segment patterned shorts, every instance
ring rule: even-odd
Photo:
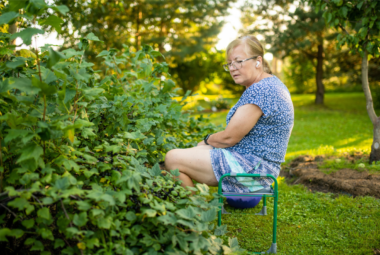
[[[219,180],[222,175],[229,173],[245,173],[266,174],[270,174],[277,178],[280,172],[280,165],[266,161],[254,155],[242,155],[236,152],[225,149],[214,148],[210,153],[212,166],[216,179]],[[253,192],[253,191],[268,187],[272,184],[273,180],[269,178],[259,178],[229,177],[223,178],[222,188],[224,192],[233,192],[242,193]]]

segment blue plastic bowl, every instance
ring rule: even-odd
[[[262,197],[257,197],[239,196],[226,196],[227,202],[230,206],[237,208],[242,209],[254,208],[260,201]]]

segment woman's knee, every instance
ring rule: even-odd
[[[178,166],[179,158],[179,153],[180,149],[175,149],[168,151],[165,157],[165,166],[167,170],[171,170],[176,169],[180,166]]]

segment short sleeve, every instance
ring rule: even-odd
[[[250,87],[243,93],[240,106],[247,104],[252,104],[256,105],[261,109],[264,114],[263,118],[267,118],[273,115],[274,115],[278,108],[277,102],[276,99],[276,91],[273,86],[268,86],[268,84],[265,85],[267,86],[252,86]]]

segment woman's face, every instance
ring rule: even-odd
[[[260,59],[253,59],[242,62],[242,66],[240,69],[236,69],[231,64],[230,73],[236,84],[239,84],[247,87],[247,88],[252,85],[257,77],[258,72],[258,68],[255,67],[256,63],[256,61]],[[245,53],[244,49],[244,45],[238,45],[238,46],[231,50],[228,61],[229,64],[233,61],[240,61],[254,56],[249,56]],[[260,66],[261,68],[261,64],[260,62]]]

